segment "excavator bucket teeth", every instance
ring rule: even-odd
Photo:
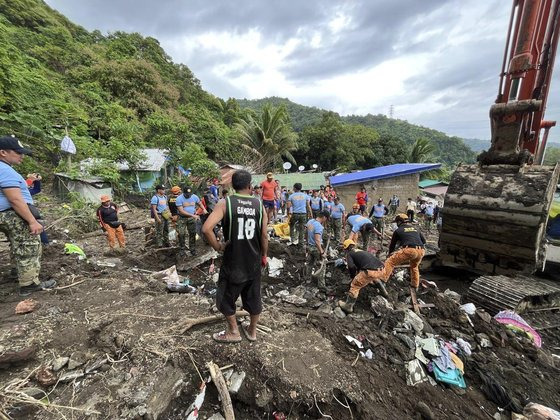
[[[545,258],[544,241],[547,218],[559,177],[560,166],[537,166],[523,167],[507,165],[495,165],[482,167],[478,165],[460,165],[453,175],[448,188],[442,213],[443,222],[440,238],[440,256],[445,265],[462,267],[481,272],[499,274],[507,274],[515,272],[532,273],[543,267]]]

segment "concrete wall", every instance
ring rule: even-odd
[[[387,206],[390,199],[394,193],[400,198],[400,206],[399,210],[404,211],[406,204],[408,198],[416,199],[419,191],[418,187],[419,177],[419,173],[412,174],[354,184],[337,187],[335,189],[343,204],[349,213],[355,201],[355,196],[362,186],[365,186],[369,197],[368,210],[376,203],[379,198],[382,198]]]

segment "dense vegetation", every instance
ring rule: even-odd
[[[59,144],[67,129],[79,152],[76,160],[91,156],[112,161],[125,159],[134,165],[142,159],[137,150],[144,146],[169,148],[176,160],[188,167],[195,166],[209,170],[216,167],[209,160],[235,160],[240,152],[238,137],[232,127],[240,120],[241,112],[235,100],[224,101],[202,90],[199,82],[187,66],[173,63],[155,39],[119,32],[104,36],[96,31],[91,33],[72,23],[39,0],[0,0],[0,132],[14,134],[36,151],[35,162],[55,166],[60,162]]]
[[[352,115],[338,118],[345,124],[365,126],[375,130],[381,141],[389,137],[392,142],[401,142],[401,147],[410,150],[418,139],[425,139],[434,144],[432,159],[450,166],[454,165],[460,162],[474,162],[475,154],[459,137],[451,137],[439,131],[412,124],[404,120],[392,119],[382,115],[373,115],[369,114],[365,116]],[[298,132],[303,132],[308,125],[314,126],[322,122],[322,115],[327,111],[314,107],[309,107],[297,104],[285,98],[272,97],[255,100],[238,100],[240,106],[249,108],[258,111],[262,109],[265,105],[282,106],[286,107],[291,119],[294,129]],[[391,163],[392,159],[388,158],[386,162]],[[403,162],[407,159],[402,160],[402,156],[398,156]],[[384,161],[383,156],[379,160]]]

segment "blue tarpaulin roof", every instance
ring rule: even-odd
[[[438,163],[434,164],[416,163],[406,163],[404,164],[397,164],[379,167],[351,173],[332,176],[329,178],[331,186],[339,186],[365,182],[377,179],[381,179],[388,178],[438,169],[442,166]]]

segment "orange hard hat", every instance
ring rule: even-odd
[[[173,194],[177,194],[181,192],[181,188],[178,186],[174,186],[171,189],[171,191]]]
[[[361,206],[357,203],[354,203],[353,205],[353,209],[359,209],[360,207]]]
[[[103,204],[103,202],[111,201],[111,197],[108,195],[101,195],[100,200]]]

